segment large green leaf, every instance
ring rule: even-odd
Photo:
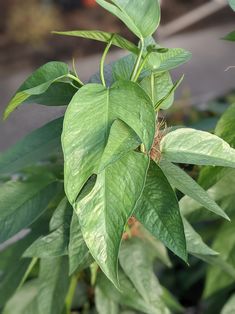
[[[117,263],[119,248],[124,228],[127,221],[131,215],[142,192],[144,186],[149,160],[147,156],[143,154],[134,152],[129,152],[120,159],[103,170],[98,176],[94,187],[91,192],[76,204],[76,209],[84,239],[92,255],[109,279],[117,286],[119,286],[117,275]]]
[[[72,216],[72,208],[65,197],[60,203],[52,218],[50,225],[52,228],[53,232],[43,237],[38,238],[25,252],[24,255],[26,257],[35,257],[42,258],[53,257],[57,257],[62,256],[68,254],[69,234],[70,224]]]
[[[235,220],[232,220],[232,223],[224,223],[217,233],[214,242],[212,246],[213,249],[220,253],[222,260],[230,265],[233,269],[233,276],[225,273],[223,269],[219,265],[211,266],[208,270],[206,280],[206,284],[204,294],[205,297],[208,297],[221,289],[226,287],[235,282],[235,237],[234,232]]]
[[[0,173],[3,174],[13,173],[19,170],[29,166],[41,160],[45,160],[48,156],[62,152],[61,151],[61,136],[62,130],[63,118],[60,118],[53,121],[34,131],[21,140],[11,148],[5,152],[0,154]]]
[[[11,181],[6,183],[1,186],[0,195],[1,202],[0,205],[0,243],[5,241],[15,234],[35,221],[45,210],[50,202],[54,197],[59,184],[54,177],[49,175],[50,176],[38,176],[26,182],[15,182]]]
[[[225,305],[224,306],[221,312],[221,314],[231,314],[235,313],[235,294],[233,294],[229,299]],[[234,10],[235,8],[235,1],[234,3]]]
[[[206,191],[191,178],[187,173],[177,166],[163,159],[160,161],[160,166],[167,178],[171,185],[186,195],[187,195],[199,203],[204,207],[213,212],[227,219],[229,219],[223,210],[218,206],[214,200],[210,198]]]
[[[121,247],[119,259],[122,268],[144,300],[154,308],[156,312],[162,313],[170,313],[161,299],[163,292],[157,278],[154,273],[153,269],[154,251],[152,251],[151,247],[146,246],[145,242],[137,238],[133,238],[127,241],[124,241]]]
[[[228,0],[230,6],[235,12],[235,0]]]
[[[165,176],[162,171],[156,163],[152,161],[150,165],[144,190],[140,200],[134,213],[137,219],[144,225],[146,229],[165,244],[168,248],[185,261],[187,260],[186,244],[183,225],[176,196]]]
[[[22,84],[13,97],[5,110],[4,115],[5,120],[10,114],[13,111],[21,104],[26,101],[29,97],[42,94],[47,91],[50,86],[55,82],[67,76],[69,73],[68,65],[64,63],[60,62],[49,62],[42,66],[38,69]]]
[[[120,81],[114,84],[111,88],[107,89],[101,85],[95,84],[89,84],[81,88],[76,94],[72,100],[65,114],[63,134],[62,139],[65,162],[65,190],[70,203],[74,203],[83,185],[92,174],[97,173],[102,155],[109,135],[110,128],[115,119],[120,119],[133,129],[145,145],[147,151],[151,149],[155,131],[155,113],[150,99],[138,84],[132,82]]]
[[[120,268],[119,270],[119,277],[121,290],[117,290],[115,287],[108,279],[104,274],[100,273],[97,279],[97,286],[108,299],[120,304],[142,312],[148,314],[164,314],[153,308],[149,303],[144,300],[124,273]]]
[[[79,271],[89,266],[93,261],[93,259],[90,253],[84,240],[78,218],[76,213],[73,214],[71,225],[70,228],[70,237],[68,250],[69,256],[69,273],[71,274],[75,272],[75,271]]]
[[[153,34],[156,30],[160,22],[160,8],[158,0],[147,0],[143,1],[135,0],[111,0],[112,4],[104,0],[96,0],[97,3],[110,12],[116,16],[125,23],[128,28],[139,38],[144,38],[149,36]]]
[[[92,30],[93,31],[85,30],[81,30],[77,31],[57,32],[52,32],[59,35],[71,36],[84,38],[91,39],[103,42],[108,43],[112,40],[112,44],[116,46],[127,50],[133,53],[138,55],[139,51],[139,48],[134,44],[121,36],[117,34],[109,33],[108,32]]]
[[[181,163],[203,165],[209,165],[227,167],[235,167],[235,150],[227,143],[217,136],[206,132],[192,129],[181,128],[171,132],[166,135],[162,140],[160,145],[161,149],[162,156],[166,159],[172,162]]]
[[[65,303],[65,300],[69,286],[68,265],[68,261],[67,257],[61,257],[57,258],[49,258],[41,260],[39,277],[39,281],[38,304],[39,314],[61,314]]]

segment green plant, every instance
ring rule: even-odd
[[[203,211],[209,219],[218,215],[228,220],[228,215],[202,187],[209,188],[228,173],[225,167],[235,168],[235,150],[221,138],[228,140],[224,133],[233,135],[233,127],[221,121],[215,135],[189,128],[168,128],[159,116],[159,112],[170,108],[173,103],[174,92],[183,79],[173,83],[169,71],[190,59],[190,53],[180,48],[168,49],[157,44],[152,37],[160,22],[160,8],[157,0],[114,0],[110,1],[96,0],[99,4],[122,20],[139,39],[138,47],[119,35],[98,31],[56,32],[61,35],[82,37],[102,41],[107,44],[100,62],[100,72],[94,75],[86,85],[81,81],[74,67],[73,72],[63,62],[50,62],[41,67],[26,80],[16,93],[5,110],[5,118],[23,103],[36,103],[49,106],[68,105],[65,116],[55,120],[36,130],[0,156],[1,189],[0,194],[0,243],[3,243],[23,229],[29,228],[29,233],[20,240],[2,250],[0,262],[0,307],[4,313],[32,313],[47,314],[71,313],[72,308],[80,313],[156,313],[183,312],[182,307],[165,287],[160,284],[153,270],[154,261],[158,259],[158,265],[171,266],[166,247],[182,260],[188,263],[188,254],[222,267],[231,274],[232,270],[216,251],[208,247],[187,220],[205,208],[211,212]],[[105,67],[105,58],[112,45],[128,50],[131,54]],[[178,165],[191,164],[205,166],[200,174],[200,185]],[[182,199],[175,197],[179,190],[184,195]],[[81,296],[80,290],[87,292]],[[212,171],[208,177],[207,171]]]

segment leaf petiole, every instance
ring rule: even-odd
[[[134,68],[131,75],[131,81],[135,81],[141,61],[144,50],[144,41],[142,37],[140,40],[140,51],[134,66]]]
[[[115,35],[116,34],[113,34],[110,40],[105,49],[101,59],[100,66],[100,75],[101,81],[104,87],[106,87],[106,84],[104,74],[104,66],[105,60],[110,48],[112,45]]]

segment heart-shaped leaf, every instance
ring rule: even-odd
[[[124,121],[126,125],[132,128],[144,144],[148,152],[151,148],[155,131],[155,113],[150,99],[138,84],[125,81],[118,81],[110,88],[106,88],[98,84],[89,84],[81,88],[73,98],[65,114],[62,142],[65,160],[65,190],[70,203],[74,203],[82,187],[91,175],[98,172],[101,159],[108,139],[111,126],[116,119]]]
[[[47,91],[50,86],[55,82],[67,76],[69,73],[68,65],[64,63],[60,62],[49,62],[44,65],[35,71],[20,87],[10,102],[5,110],[4,115],[5,120],[10,114],[12,112],[21,104],[26,101],[29,97],[42,94]]]

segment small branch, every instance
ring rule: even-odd
[[[71,279],[69,288],[68,293],[66,297],[65,306],[66,304],[66,314],[71,314],[72,301],[73,301],[74,296],[77,285],[77,277],[75,274]]]
[[[83,86],[84,84],[79,78],[75,76],[70,73],[66,75],[68,76],[66,77],[70,78],[79,83],[79,85]]]

